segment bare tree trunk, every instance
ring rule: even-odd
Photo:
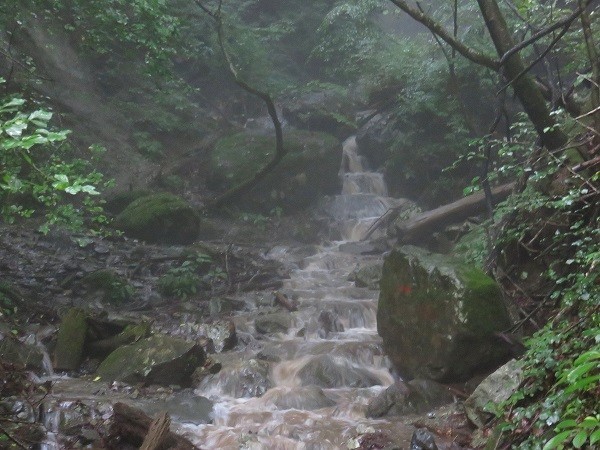
[[[516,52],[504,61],[503,70],[505,77],[510,81],[517,96],[545,146],[550,150],[556,150],[565,146],[568,138],[558,127],[550,114],[550,111],[540,90],[532,77],[527,74],[521,75],[526,69],[519,54]],[[497,0],[478,0],[481,12],[493,42],[499,56],[502,57],[514,48],[515,44],[505,19],[499,8]]]

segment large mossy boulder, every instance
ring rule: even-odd
[[[284,135],[284,146],[287,153],[275,169],[243,197],[243,210],[267,213],[277,207],[287,210],[296,210],[311,205],[324,195],[336,193],[340,188],[340,181],[337,175],[341,158],[342,150],[340,140],[326,133],[287,130]],[[208,185],[215,189],[229,189],[252,177],[271,160],[275,149],[275,140],[273,136],[256,132],[246,131],[222,138],[216,144],[211,156],[210,167],[212,175]]]
[[[164,335],[158,334],[129,345],[122,346],[110,354],[100,365],[97,372],[100,377],[106,380],[116,380],[131,383],[137,383],[187,386],[191,384],[191,376],[195,369],[204,364],[206,357],[205,353],[201,346],[195,343]]]
[[[179,197],[166,193],[159,193],[138,198],[131,203],[116,217],[114,225],[128,236],[153,243],[176,244],[188,244],[192,242],[198,237],[200,230],[200,216],[186,201]]]
[[[383,270],[377,317],[379,334],[383,338],[384,348],[398,372],[406,379],[421,377],[445,382],[464,381],[478,371],[502,364],[507,358],[509,350],[495,334],[510,327],[510,321],[499,288],[493,279],[477,268],[443,255],[433,254],[416,247],[406,246],[393,250],[385,259]]]

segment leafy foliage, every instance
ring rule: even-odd
[[[516,122],[512,141],[496,141],[492,143],[498,155],[496,176],[516,176],[528,178],[528,185],[522,193],[511,198],[498,212],[503,227],[499,243],[500,253],[499,264],[512,275],[510,266],[521,271],[520,278],[524,284],[518,297],[526,291],[537,301],[526,306],[534,313],[544,307],[553,310],[552,319],[528,341],[524,368],[525,382],[503,408],[504,427],[510,443],[524,449],[580,448],[597,442],[600,437],[597,413],[599,408],[600,370],[600,275],[597,269],[600,253],[600,228],[597,199],[600,195],[599,173],[577,173],[565,168],[569,165],[567,152],[555,154],[540,150],[530,157],[535,134],[527,122]],[[575,133],[580,133],[582,128],[563,115],[560,124]]]
[[[74,157],[72,147],[67,143],[68,130],[54,130],[49,124],[53,114],[43,108],[28,112],[26,100],[20,97],[13,97],[0,103],[0,147],[2,151],[0,155],[0,187],[1,213],[4,221],[12,223],[19,217],[29,218],[37,212],[44,214],[44,220],[40,227],[40,231],[47,232],[52,225],[60,225],[73,230],[88,228],[99,230],[108,220],[104,215],[98,189],[107,185],[101,173],[93,169],[90,162]],[[97,152],[102,150],[93,146],[89,152]]]
[[[211,269],[212,258],[208,255],[203,253],[197,253],[184,261],[180,266],[169,269],[164,275],[159,278],[158,285],[159,289],[163,295],[175,297],[184,300],[190,296],[196,294],[201,284],[208,278],[216,276],[215,274],[223,272],[217,268]]]

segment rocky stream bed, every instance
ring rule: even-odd
[[[494,288],[479,271],[447,268],[452,265],[419,249],[392,249],[384,232],[374,234],[371,242],[354,242],[391,206],[404,204],[402,200],[388,198],[380,175],[366,171],[355,152],[353,139],[344,146],[343,193],[326,201],[324,208],[342,240],[322,239],[315,245],[277,237],[305,215],[268,223],[265,230],[214,219],[223,232],[219,239],[182,246],[148,244],[125,238],[92,238],[57,232],[44,235],[14,227],[4,227],[0,244],[3,301],[12,306],[12,314],[0,322],[3,379],[0,414],[18,419],[25,427],[2,421],[2,430],[10,445],[47,449],[78,448],[134,448],[142,445],[151,418],[167,412],[174,433],[171,448],[240,449],[470,449],[474,417],[469,420],[462,403],[481,378],[470,381],[479,363],[490,368],[507,354],[490,336],[505,325],[502,308],[483,314],[495,295]],[[251,245],[240,244],[245,230],[263,236]],[[393,305],[400,302],[412,307],[399,315]],[[31,377],[23,376],[22,367],[33,371]],[[445,302],[443,309],[431,302]],[[408,299],[420,299],[413,307]]]

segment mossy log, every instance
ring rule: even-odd
[[[467,219],[468,217],[480,214],[484,212],[486,208],[486,198],[484,192],[482,191],[463,198],[454,202],[423,213],[405,222],[397,228],[397,237],[400,242],[408,244],[418,243],[435,231],[439,231],[448,225]],[[502,201],[508,197],[514,188],[514,183],[510,183],[492,189],[493,202],[498,202]]]

